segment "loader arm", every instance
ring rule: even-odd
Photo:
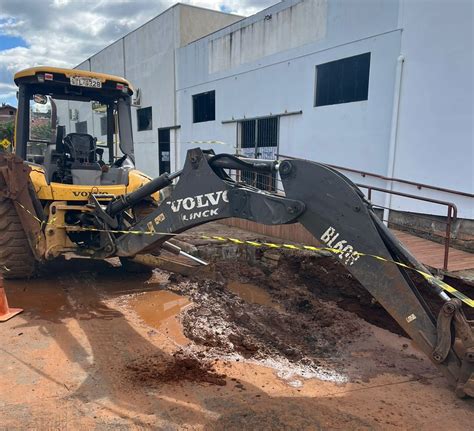
[[[117,234],[114,238],[115,254],[122,256],[133,256],[161,245],[175,234],[207,222],[234,217],[270,225],[300,222],[323,246],[341,251],[336,255],[349,271],[387,311],[456,388],[458,396],[474,396],[474,339],[470,322],[465,319],[458,299],[449,299],[438,287],[427,284],[427,288],[433,288],[446,303],[436,319],[412,281],[410,272],[403,268],[365,255],[373,255],[389,260],[395,260],[420,269],[425,269],[391,234],[375,215],[371,205],[356,186],[343,175],[324,165],[304,160],[286,160],[282,162],[240,159],[230,155],[219,155],[195,149],[188,152],[183,170],[173,175],[165,174],[149,183],[144,190],[139,190],[111,202],[105,211],[107,217],[120,226],[122,213],[145,195],[171,184],[174,178],[180,177],[169,197],[152,213],[134,225],[127,227],[134,234]],[[284,196],[259,190],[233,180],[227,176],[225,169],[249,170],[259,173],[279,172],[284,188]],[[464,341],[464,350],[460,352],[453,349],[455,337]]]

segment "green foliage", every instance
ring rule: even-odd
[[[48,121],[42,122],[38,124],[32,124],[31,127],[30,134],[30,138],[33,140],[50,141],[52,136],[51,123],[51,122],[48,118]]]
[[[14,136],[14,121],[10,121],[8,122],[0,123],[0,141],[4,140],[2,139],[7,139],[11,142],[13,142]]]

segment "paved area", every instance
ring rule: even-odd
[[[0,326],[0,419],[0,430],[66,430],[193,429],[220,430],[318,430],[400,429],[423,430],[468,430],[474,421],[473,401],[458,400],[433,366],[410,346],[407,339],[374,327],[367,346],[347,346],[354,362],[370,371],[363,379],[348,368],[346,383],[313,379],[304,380],[302,385],[292,386],[278,376],[277,369],[230,359],[216,360],[215,369],[225,375],[225,385],[186,381],[178,382],[160,381],[160,374],[149,376],[156,381],[151,385],[129,378],[130,363],[144,357],[169,359],[188,340],[175,336],[177,320],[172,324],[173,330],[146,320],[128,304],[138,293],[166,290],[169,282],[166,274],[156,273],[151,277],[123,273],[116,262],[94,262],[81,259],[62,263],[45,278],[23,282],[5,282],[11,305],[23,307],[25,312]],[[157,313],[164,312],[187,302],[173,300],[169,307],[157,308]],[[373,343],[380,347],[377,352],[373,352]],[[168,313],[165,319],[177,319]]]
[[[409,233],[391,229],[391,230],[397,237],[419,261],[433,268],[442,269],[444,265],[444,257],[445,249],[444,245],[409,234]],[[454,272],[474,269],[474,254],[470,253],[450,247],[449,249],[448,272]]]

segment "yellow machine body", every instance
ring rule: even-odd
[[[31,169],[30,178],[38,198],[43,201],[86,201],[91,193],[98,195],[110,195],[117,196],[134,191],[151,180],[151,178],[136,169],[129,172],[129,180],[128,185],[79,185],[55,183],[47,183],[44,169],[36,165],[30,165]],[[152,197],[157,203],[160,198],[159,193],[152,194]]]
[[[9,191],[6,195],[13,200],[0,200],[0,210],[13,216],[15,210],[18,220],[12,228],[18,237],[15,241],[30,245],[31,251],[25,250],[19,253],[17,249],[4,250],[5,259],[2,265],[9,268],[4,275],[13,278],[29,276],[35,273],[36,262],[53,259],[66,253],[75,253],[98,257],[93,245],[87,246],[87,231],[80,237],[77,224],[80,217],[90,215],[89,201],[92,195],[104,204],[117,197],[134,191],[151,181],[150,177],[135,169],[131,115],[133,88],[129,81],[119,76],[83,70],[38,66],[15,73],[14,80],[18,87],[18,109],[15,121],[15,136],[13,148],[14,155],[0,155],[0,180]],[[156,206],[160,199],[160,192],[155,192],[129,213],[131,217],[143,216],[148,208]],[[79,157],[73,142],[67,142],[68,136],[79,135],[88,139],[91,145],[86,151],[87,159]],[[9,238],[12,234],[9,230],[0,231],[0,238]],[[78,127],[81,122],[86,125],[85,131]],[[22,190],[19,194],[18,183],[22,183]]]

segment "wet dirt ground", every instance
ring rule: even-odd
[[[408,339],[372,324],[352,312],[366,309],[365,298],[354,299],[353,290],[343,291],[348,282],[342,274],[327,275],[319,268],[331,267],[325,260],[285,259],[284,263],[261,266],[233,254],[188,278],[156,269],[152,275],[126,273],[115,260],[100,262],[76,259],[55,264],[42,279],[4,282],[11,306],[24,307],[25,312],[0,326],[0,429],[97,429],[280,430],[438,429],[469,430],[474,420],[474,402],[457,399],[435,367],[412,347]],[[342,300],[326,292],[336,285]],[[390,330],[390,324],[381,313],[378,318]]]

